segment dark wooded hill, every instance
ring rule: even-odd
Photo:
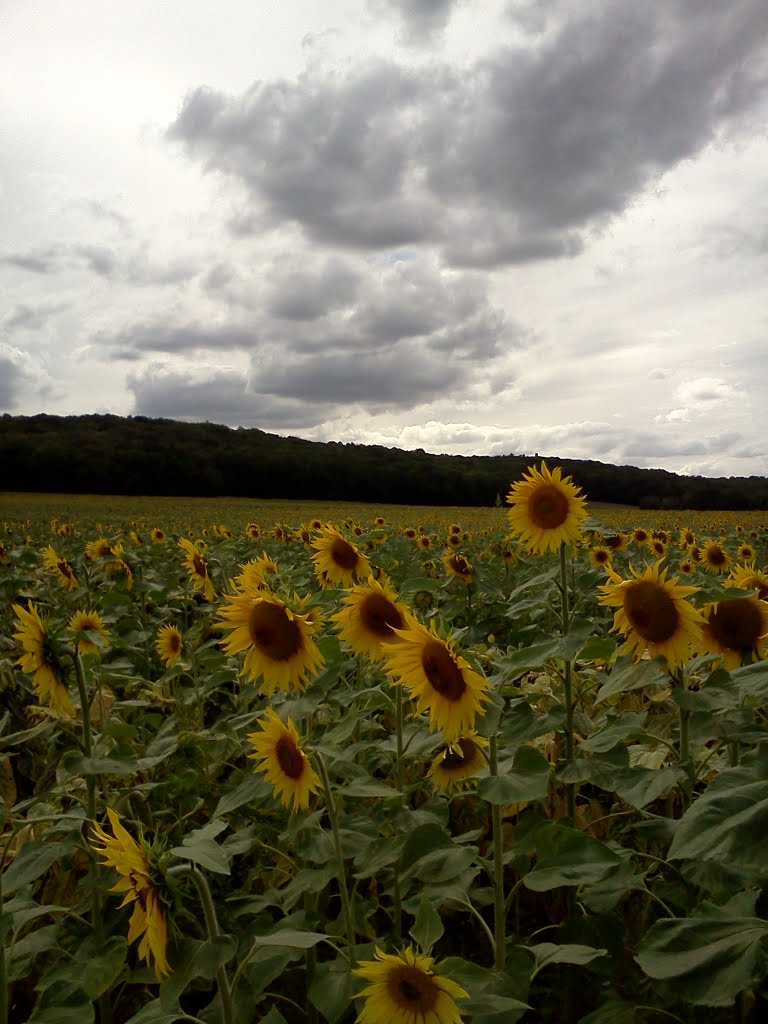
[[[714,479],[682,476],[659,469],[647,469],[560,458],[555,454],[513,454],[501,456],[451,456],[366,445],[316,442],[270,434],[257,429],[234,429],[209,423],[183,423],[165,419],[95,415],[60,417],[47,415],[15,416],[0,415],[0,486],[7,491],[175,496],[234,496],[268,498],[332,500],[425,505],[488,506],[505,499],[511,483],[519,479],[527,467],[546,457],[550,467],[561,466],[592,500],[655,508],[756,510],[768,509],[768,479],[761,477]]]

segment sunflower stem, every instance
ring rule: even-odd
[[[404,803],[404,794],[402,760],[404,755],[403,742],[404,713],[403,704],[402,685],[394,685],[395,690],[396,758],[395,775],[397,788],[400,795],[400,802]],[[396,941],[400,942],[402,935],[402,910],[399,877],[399,861],[395,866],[393,885],[393,912],[394,918],[393,923]]]
[[[337,810],[326,765],[321,755],[317,751],[315,755],[324,791],[338,865],[338,881],[348,945],[347,959],[352,962],[355,943],[355,931],[351,905],[347,884],[338,820]]]
[[[573,661],[569,659],[564,661],[563,685],[566,716],[565,721],[566,755],[566,761],[569,765],[574,757],[574,724],[573,720],[574,712],[573,689]],[[561,633],[564,640],[568,633],[570,626],[569,592],[566,553],[566,543],[562,541],[560,547],[560,580],[561,602]],[[567,815],[575,825],[576,783],[566,783]]]
[[[212,896],[205,874],[198,868],[191,864],[185,863],[171,867],[168,875],[179,877],[188,877],[193,881],[202,905],[209,940],[213,941],[221,937]],[[223,963],[217,970],[216,976],[222,1007],[222,1019],[225,1024],[233,1024],[232,992],[226,968]]]
[[[678,756],[680,767],[686,771],[688,778],[682,785],[682,798],[683,810],[687,809],[691,802],[693,777],[693,768],[690,755],[689,726],[690,713],[678,700],[679,722]],[[671,672],[672,687],[681,692],[685,690],[685,681],[683,668]]]
[[[90,713],[90,707],[83,665],[80,655],[76,648],[72,653],[81,707],[82,729],[82,745],[85,756],[90,761],[93,757],[93,736]],[[86,843],[92,890],[92,917],[91,924],[97,951],[104,948],[104,934],[101,892],[99,884],[99,866],[90,844]],[[96,778],[90,770],[85,776],[86,790],[86,817],[91,824],[95,823],[97,818],[96,795]],[[111,1005],[105,992],[97,1000],[100,1024],[111,1024]]]
[[[504,886],[503,847],[502,816],[501,805],[494,802],[491,806],[492,821],[494,904],[494,927],[495,945],[494,968],[500,972],[504,970],[506,962],[506,937],[505,933],[506,917]],[[494,731],[489,740],[489,771],[492,776],[498,776],[498,760],[497,735]]]
[[[7,967],[5,953],[5,943],[3,940],[0,944],[0,1024],[9,1024],[9,993]],[[13,832],[11,832],[1,852],[0,859],[0,913],[2,913],[3,903],[2,876]],[[5,814],[0,825],[4,828],[6,820]]]

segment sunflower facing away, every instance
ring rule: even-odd
[[[214,628],[228,629],[232,631],[222,644],[228,656],[246,651],[242,670],[245,675],[254,681],[261,677],[260,692],[270,695],[277,690],[303,690],[309,678],[316,674],[323,665],[324,660],[313,637],[317,626],[314,616],[305,610],[306,601],[295,597],[291,603],[265,590],[258,592],[242,592],[229,597],[229,603],[222,608],[220,613],[222,620],[214,624]]]
[[[321,788],[320,778],[315,772],[302,748],[298,733],[291,718],[285,725],[273,709],[267,708],[266,719],[260,722],[261,731],[248,734],[247,738],[254,751],[248,758],[260,762],[255,769],[262,773],[273,786],[273,792],[291,812],[308,809],[311,794],[319,792]]]
[[[203,592],[208,603],[213,602],[216,592],[210,577],[207,562],[197,546],[191,541],[185,538],[181,538],[178,543],[181,548],[185,551],[187,556],[184,561],[184,565],[188,572],[190,580],[195,588]]]
[[[141,937],[138,952],[147,965],[154,968],[157,979],[161,980],[171,972],[167,960],[167,925],[165,912],[162,901],[152,880],[152,874],[144,843],[138,845],[121,823],[118,815],[109,807],[107,812],[113,833],[112,837],[97,824],[93,823],[92,848],[103,858],[106,865],[115,868],[122,877],[110,891],[125,894],[122,906],[135,903],[129,924],[128,943],[132,942]]]
[[[62,714],[70,717],[74,716],[74,709],[66,686],[60,678],[57,661],[51,650],[51,644],[46,623],[41,618],[34,603],[29,602],[29,611],[18,605],[11,605],[19,621],[19,630],[13,637],[21,646],[24,652],[17,660],[23,672],[33,677],[33,684],[39,697],[55,710]]]
[[[459,784],[476,775],[487,763],[481,748],[487,746],[487,742],[475,732],[467,736],[463,736],[452,744],[445,746],[432,762],[428,774],[435,788],[441,792],[447,792]]]
[[[179,659],[183,645],[182,634],[175,624],[165,624],[158,629],[155,641],[155,649],[166,668],[172,668]]]
[[[663,655],[671,669],[688,661],[690,645],[697,645],[701,637],[702,615],[685,599],[698,591],[699,587],[677,584],[678,576],[671,580],[666,579],[667,570],[659,571],[658,564],[645,567],[644,574],[629,566],[634,578],[623,580],[612,568],[608,567],[610,581],[599,588],[602,592],[598,603],[616,608],[612,631],[621,631],[627,637],[624,650],[632,653],[636,661],[648,650],[651,657]]]
[[[367,585],[357,585],[342,599],[343,609],[330,617],[339,624],[341,638],[350,645],[356,654],[366,654],[375,659],[383,654],[385,646],[398,643],[400,639],[394,631],[405,628],[407,624],[408,608],[397,600],[397,596],[386,580],[378,581],[369,576]]]
[[[339,584],[350,587],[356,579],[366,578],[372,573],[369,560],[330,523],[322,527],[317,538],[311,542],[316,552],[313,557],[317,575],[325,574],[324,578],[331,584]]]
[[[88,633],[96,634],[101,640],[103,646],[107,646],[109,633],[99,613],[93,611],[79,610],[69,620],[68,627],[75,635],[75,642],[79,653],[83,655],[98,653],[100,649],[99,644],[89,637]]]
[[[716,602],[706,605],[703,610],[705,619],[699,651],[720,654],[725,668],[729,670],[765,657],[768,649],[768,603],[754,596]]]
[[[72,591],[78,587],[78,583],[71,564],[57,553],[51,544],[43,553],[43,561],[48,568],[52,570],[61,586],[67,591]]]
[[[362,962],[351,972],[369,983],[358,996],[365,999],[365,1005],[356,1019],[356,1024],[461,1024],[462,1017],[454,1000],[468,997],[468,993],[451,979],[433,971],[434,958],[416,953],[411,946],[394,955],[386,954],[375,946],[375,960]]]
[[[530,466],[524,478],[514,484],[507,498],[510,508],[508,515],[513,533],[525,541],[530,551],[539,554],[559,548],[561,543],[576,542],[580,536],[580,524],[586,515],[585,498],[569,477],[563,477],[559,466],[552,473],[543,461],[540,470]]]
[[[474,728],[476,715],[482,712],[482,706],[488,699],[488,682],[473,669],[465,659],[454,651],[450,642],[442,639],[433,628],[429,629],[412,619],[408,628],[398,631],[401,642],[385,650],[386,671],[395,683],[406,685],[412,699],[416,700],[418,713],[429,712],[430,730],[442,730],[447,743],[451,744]]]

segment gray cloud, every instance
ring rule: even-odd
[[[267,300],[269,313],[274,317],[289,320],[310,321],[318,319],[327,313],[351,305],[357,296],[361,281],[360,274],[338,259],[331,258],[314,270],[304,270],[292,267],[287,270],[281,268],[273,274],[272,288]]]
[[[78,245],[73,248],[74,255],[92,272],[110,281],[116,281],[137,286],[160,286],[179,283],[193,277],[196,270],[190,265],[177,261],[164,265],[158,265],[151,260],[146,244],[133,252],[125,253],[121,248],[105,245]]]
[[[23,304],[18,305],[2,322],[3,329],[8,333],[22,330],[39,330],[45,327],[49,320],[68,307],[63,303],[44,303],[34,306]]]
[[[489,266],[574,255],[582,249],[586,235],[622,211],[665,171],[698,152],[726,125],[744,118],[766,94],[764,48],[768,31],[768,7],[763,0],[733,0],[732,4],[687,0],[671,5],[633,5],[620,0],[603,0],[597,13],[591,5],[572,7],[569,19],[535,49],[501,47],[490,57],[465,70],[432,64],[418,69],[384,61],[368,62],[342,74],[313,67],[294,81],[258,82],[237,98],[203,88],[190,93],[168,134],[206,167],[237,178],[245,185],[254,205],[240,217],[239,231],[297,222],[314,241],[349,247],[387,248],[428,242],[443,245],[446,256],[458,265]],[[424,5],[436,18],[441,5]]]
[[[0,264],[24,270],[41,275],[56,273],[59,269],[59,251],[53,248],[38,251],[10,253],[0,256]]]
[[[458,6],[457,0],[369,0],[369,6],[373,12],[386,17],[395,14],[401,21],[399,39],[407,45],[419,45],[433,41],[442,34],[448,24],[454,7]]]
[[[250,349],[254,347],[258,340],[253,329],[246,325],[234,323],[215,324],[190,322],[178,324],[166,317],[128,326],[113,333],[100,331],[93,337],[93,342],[115,358],[133,360],[147,353],[180,353],[196,351]]]
[[[16,390],[22,378],[22,374],[18,365],[10,358],[0,354],[0,410],[9,411],[16,405]]]
[[[218,371],[212,366],[203,378],[200,368],[187,372],[171,371],[161,366],[151,365],[140,372],[127,377],[127,386],[134,396],[134,414],[198,422],[203,421],[281,431],[312,427],[327,415],[327,407],[289,399],[271,398],[255,394],[248,388],[246,376],[232,371]]]

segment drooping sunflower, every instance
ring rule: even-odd
[[[64,558],[57,553],[51,544],[43,553],[43,560],[46,566],[52,570],[61,586],[68,592],[78,588],[78,583],[72,565]]]
[[[396,955],[387,954],[375,947],[375,960],[360,962],[352,973],[364,979],[369,984],[358,995],[366,1001],[356,1019],[356,1024],[461,1024],[463,1018],[454,1000],[468,997],[468,993],[449,977],[437,973],[433,970],[434,958],[418,954],[409,946]]]
[[[513,533],[525,541],[530,551],[539,554],[560,548],[561,541],[567,543],[578,541],[581,533],[581,523],[586,515],[586,499],[572,482],[570,477],[562,477],[562,471],[559,467],[551,472],[543,461],[540,469],[530,466],[522,480],[513,485],[507,499],[511,507],[508,514]]]
[[[591,564],[597,568],[603,567],[611,562],[612,555],[610,550],[606,547],[600,545],[590,548],[589,557]]]
[[[183,640],[181,632],[175,624],[165,624],[158,629],[155,641],[155,649],[166,668],[172,668],[179,659],[183,646]]]
[[[448,550],[442,555],[442,563],[448,576],[458,579],[465,583],[471,582],[473,578],[474,568],[469,559],[465,556],[457,552]]]
[[[291,718],[285,724],[272,708],[267,708],[265,719],[259,722],[261,731],[248,734],[247,738],[255,753],[248,755],[249,759],[261,762],[255,766],[273,786],[273,792],[291,812],[308,809],[311,794],[320,792],[321,782],[302,747],[297,730]]]
[[[731,556],[720,542],[716,540],[708,540],[701,549],[701,561],[705,569],[713,573],[722,573],[728,570],[732,563]]]
[[[197,546],[187,538],[180,538],[178,543],[187,556],[183,563],[188,573],[191,582],[195,589],[202,591],[207,601],[211,604],[216,596],[216,592],[210,577],[207,561]]]
[[[634,578],[624,579],[608,566],[610,581],[599,588],[602,592],[598,602],[603,605],[616,608],[612,631],[621,631],[627,638],[623,649],[639,659],[647,650],[651,657],[663,655],[671,669],[688,661],[690,647],[699,643],[703,616],[685,599],[698,591],[698,587],[678,584],[678,577],[667,581],[667,569],[660,571],[658,564],[645,567],[644,573],[629,567]]]
[[[416,702],[418,713],[429,712],[430,730],[441,729],[448,744],[474,729],[476,714],[482,714],[482,706],[488,699],[488,683],[481,675],[472,669],[467,661],[453,649],[452,643],[441,638],[432,625],[429,629],[412,619],[407,629],[397,630],[402,642],[385,649],[386,671],[395,683],[405,685]]]
[[[91,845],[96,853],[103,858],[106,865],[115,869],[122,876],[110,891],[125,894],[122,905],[135,904],[129,924],[128,943],[132,942],[141,937],[138,953],[148,966],[153,967],[158,981],[169,975],[170,969],[167,959],[167,923],[164,905],[153,879],[146,843],[138,844],[122,825],[116,812],[108,807],[107,812],[113,833],[112,837],[96,823],[92,824],[93,833]]]
[[[720,654],[725,668],[730,670],[743,664],[764,658],[768,649],[768,603],[753,596],[711,603],[705,606],[703,612],[705,620],[698,652]]]
[[[324,572],[326,581],[344,586],[351,586],[356,579],[366,579],[371,573],[371,567],[367,557],[360,552],[354,544],[344,538],[338,529],[329,523],[321,528],[319,536],[311,543],[316,552],[313,556],[315,571],[319,575]]]
[[[75,644],[80,654],[85,655],[98,653],[100,649],[99,644],[89,637],[88,633],[96,634],[100,637],[102,646],[108,645],[109,632],[99,613],[94,611],[81,610],[76,612],[69,620],[68,627],[75,635]]]
[[[33,684],[39,697],[55,710],[71,718],[75,711],[66,686],[62,680],[57,658],[53,652],[47,624],[41,617],[34,603],[30,601],[28,610],[18,605],[11,605],[19,621],[19,631],[13,634],[14,638],[21,646],[24,652],[17,660],[23,672],[33,677]]]
[[[768,574],[749,566],[737,566],[732,569],[730,576],[725,582],[725,586],[746,590],[754,590],[760,600],[768,600]]]
[[[447,792],[466,780],[474,776],[485,767],[486,761],[481,748],[487,746],[487,742],[475,732],[460,738],[452,744],[445,746],[432,762],[428,774],[435,788],[441,792]]]
[[[377,581],[371,575],[366,585],[357,585],[342,599],[343,609],[330,617],[339,624],[341,639],[350,644],[356,654],[366,654],[375,659],[381,656],[385,646],[399,642],[399,636],[393,631],[405,628],[408,620],[408,608],[398,601],[396,593],[386,580]]]
[[[255,681],[261,677],[260,692],[270,695],[277,690],[303,690],[309,678],[317,673],[325,662],[313,637],[318,624],[315,617],[306,610],[306,601],[295,596],[291,603],[266,590],[257,592],[242,592],[229,597],[229,603],[220,610],[221,619],[214,627],[233,631],[222,643],[227,654],[233,655],[246,651],[242,671],[249,678]]]

